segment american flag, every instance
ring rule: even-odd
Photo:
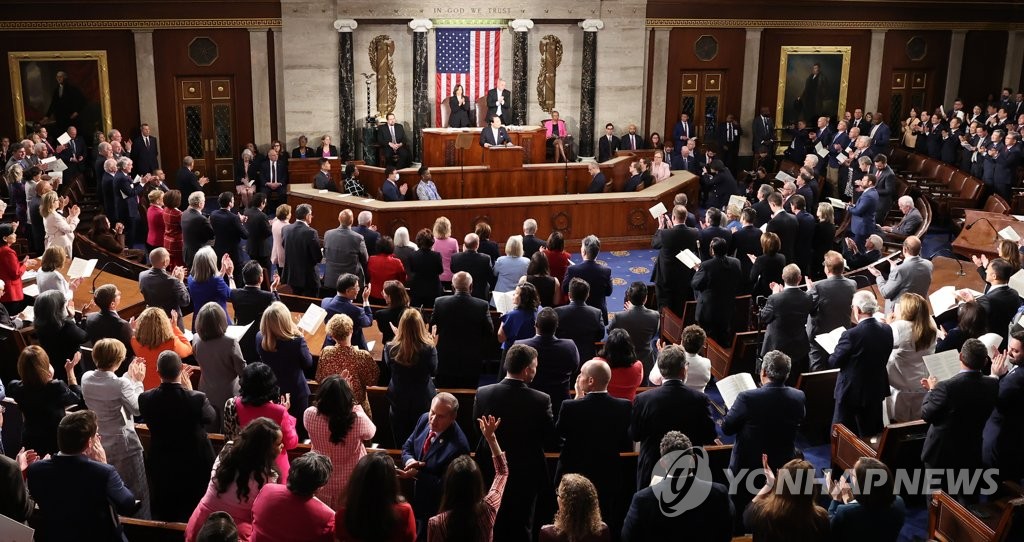
[[[436,36],[437,44],[436,71],[436,126],[443,126],[448,120],[441,117],[441,101],[451,96],[455,86],[461,84],[467,98],[471,103],[495,87],[499,78],[500,58],[500,29],[438,29]]]

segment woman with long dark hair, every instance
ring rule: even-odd
[[[224,405],[224,435],[230,439],[238,435],[251,423],[260,418],[266,418],[276,423],[282,435],[283,443],[276,458],[277,471],[282,479],[286,479],[289,468],[287,451],[296,447],[299,441],[295,427],[296,421],[288,412],[289,403],[287,397],[281,394],[274,371],[264,363],[257,362],[246,365],[241,379],[239,396],[229,399]]]
[[[73,316],[74,307],[60,291],[50,290],[40,294],[34,303],[35,317],[34,324],[40,345],[49,357],[55,378],[67,381],[64,365],[64,361],[72,358],[88,340],[87,334],[78,324]],[[80,366],[75,369],[80,380],[84,369]]]
[[[371,453],[360,459],[352,473],[344,506],[339,508],[336,515],[336,539],[343,542],[413,542],[416,537],[415,519],[411,505],[400,495],[397,470],[392,458],[385,453]]]
[[[744,523],[757,542],[823,542],[830,539],[828,514],[825,509],[815,503],[816,495],[814,480],[814,468],[809,462],[799,459],[788,461],[778,472],[779,484],[767,463],[767,455],[763,456],[764,470],[768,480],[743,514]]]
[[[482,475],[476,462],[468,455],[459,456],[449,466],[444,476],[443,491],[438,514],[428,520],[427,542],[487,542],[492,540],[494,523],[502,498],[508,476],[507,461],[494,434],[501,421],[491,416],[478,418],[481,433],[491,450],[495,473],[490,489],[485,496]]]
[[[363,442],[372,439],[377,429],[367,416],[360,405],[354,401],[353,393],[348,383],[342,376],[333,375],[320,382],[315,401],[315,405],[308,408],[304,414],[305,425],[310,436],[313,451],[321,453],[330,458],[334,467],[328,482],[317,490],[316,495],[321,501],[333,507],[345,500],[345,490],[356,462],[367,454]]]
[[[898,538],[905,520],[906,508],[903,499],[894,493],[894,477],[886,465],[875,458],[861,457],[854,465],[854,484],[847,484],[843,478],[833,486],[831,493],[832,499],[828,511],[832,533],[832,540],[836,542],[851,542],[869,540],[879,542],[895,542]]]
[[[265,484],[276,482],[280,478],[275,466],[275,460],[284,450],[283,435],[280,427],[270,419],[261,417],[251,421],[234,440],[226,444],[215,462],[207,492],[191,516],[185,534],[186,542],[194,542],[207,517],[216,512],[228,512],[238,527],[240,541],[247,541],[252,531],[252,504]]]
[[[561,304],[561,296],[560,279],[554,276],[550,272],[550,264],[546,252],[539,250],[531,257],[525,280],[534,286],[538,293],[540,305],[544,307],[554,307]]]
[[[432,378],[436,374],[438,360],[433,338],[429,334],[419,311],[410,309],[404,313],[397,328],[395,339],[384,348],[383,358],[391,373],[391,378],[387,393],[390,404],[392,428],[396,443],[404,443],[413,430],[419,417],[430,408],[430,403],[436,392]]]
[[[598,356],[609,364],[612,375],[608,387],[608,394],[614,397],[627,399],[632,402],[635,398],[637,389],[643,381],[644,369],[642,362],[637,358],[630,336],[625,329],[617,328],[609,332],[602,349]]]
[[[936,345],[935,352],[941,352],[949,350],[960,350],[966,340],[970,338],[979,338],[987,332],[987,310],[976,301],[972,300],[961,304],[958,309],[957,325],[947,331],[939,325],[937,329],[939,340]]]
[[[525,282],[515,288],[513,298],[514,309],[501,316],[501,323],[497,332],[497,340],[502,343],[503,352],[508,350],[517,340],[529,338],[535,336],[535,326],[539,305],[537,290],[532,284]]]

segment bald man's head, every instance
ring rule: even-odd
[[[585,392],[606,392],[612,375],[610,365],[606,362],[599,359],[593,359],[583,364],[580,374],[579,383]]]
[[[472,277],[468,272],[462,271],[453,275],[452,282],[453,289],[457,292],[469,292],[472,288]]]

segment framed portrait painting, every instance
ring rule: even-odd
[[[843,114],[846,106],[851,50],[851,46],[781,46],[776,121],[778,129],[786,127],[803,120],[811,127],[815,126],[818,117],[825,116],[835,119]]]
[[[18,130],[24,135],[44,125],[53,137],[59,136],[70,126],[75,126],[84,137],[90,138],[94,131],[101,130],[105,133],[112,129],[109,89],[109,78],[106,51],[39,51],[34,52],[9,52],[8,57],[12,88],[14,118]]]

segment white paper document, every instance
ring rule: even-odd
[[[827,352],[831,355],[835,350],[842,335],[845,331],[844,327],[839,327],[828,333],[815,336],[815,341]]]
[[[959,358],[960,354],[956,349],[925,356],[922,359],[930,375],[935,377],[940,381],[946,380],[956,375],[960,370],[961,366]]]
[[[501,292],[493,291],[492,296],[496,310],[503,315],[515,308],[513,300],[514,291],[506,292]]]
[[[87,278],[91,276],[98,262],[97,258],[88,260],[76,257],[75,256],[68,270],[67,275],[68,279],[83,278]]]
[[[950,285],[940,288],[929,295],[929,301],[932,307],[932,315],[939,315],[960,304],[961,300],[956,297],[957,291],[954,286]],[[973,295],[975,299],[983,296],[983,292],[970,289],[964,289]],[[1024,276],[1017,278],[1024,281]],[[1011,277],[1011,288],[1012,286],[1013,277]]]
[[[1024,292],[1024,270],[1018,270],[1015,274],[1011,276],[1008,282],[1009,287],[1014,290],[1020,295],[1024,295],[1022,292]]]
[[[35,280],[38,274],[38,271],[33,270],[29,270],[23,273],[21,278],[23,283],[33,281]]]
[[[815,151],[818,156],[822,158],[826,157],[829,153],[828,149],[823,145],[823,142],[818,142],[815,147]]]
[[[320,194],[324,194],[328,193],[328,190],[324,189],[319,189],[318,192]]]
[[[661,202],[660,202],[648,209],[652,217],[657,220],[661,216],[668,213],[666,206]]]
[[[70,135],[66,132],[65,132],[57,138],[58,143],[61,145],[66,145],[69,141],[70,143],[71,139]]]
[[[780,181],[784,183],[787,182],[796,182],[796,179],[792,176],[788,174],[783,171],[779,171],[775,177],[775,179]]]
[[[716,385],[727,408],[732,408],[739,394],[744,391],[755,389],[757,387],[750,373],[743,372],[729,376],[718,381]]]
[[[189,343],[191,343],[195,335],[191,330],[187,329],[185,329],[184,331],[183,329],[183,334],[186,339]]]
[[[34,321],[34,306],[30,305],[26,305],[21,311],[23,315],[23,320],[30,321]]]
[[[842,209],[846,207],[846,203],[842,200],[837,198],[829,197],[828,200],[831,205],[835,208],[840,208]]]
[[[35,297],[39,296],[40,292],[38,284],[34,284],[23,287],[23,294],[27,296]]]
[[[742,210],[747,202],[746,197],[739,195],[730,196],[728,205],[731,206],[735,205],[738,209]]]
[[[142,176],[140,175],[136,175],[133,180],[133,183],[137,184],[141,184],[142,182]]]
[[[1012,241],[1013,242],[1018,242],[1021,238],[1019,234],[1009,225],[998,232],[1000,238]]]
[[[692,269],[701,263],[701,261],[699,257],[689,249],[685,249],[676,255],[676,257],[679,261],[688,267]]]
[[[57,156],[49,156],[49,157],[41,159],[40,162],[42,164],[48,164],[53,162],[57,160]]]
[[[0,514],[0,540],[7,542],[32,542],[34,538],[34,529]]]
[[[67,166],[63,160],[58,159],[51,164],[49,169],[51,173],[59,173],[65,171],[67,168]]]
[[[244,326],[238,325],[229,325],[225,332],[225,336],[237,341],[242,339],[245,334],[250,328],[254,322],[250,322],[250,324]]]
[[[301,318],[298,324],[299,328],[309,334],[314,334],[323,323],[325,318],[327,315],[327,311],[321,307],[311,303]]]
[[[767,222],[761,225],[760,229],[762,232],[763,233],[767,232]]]

